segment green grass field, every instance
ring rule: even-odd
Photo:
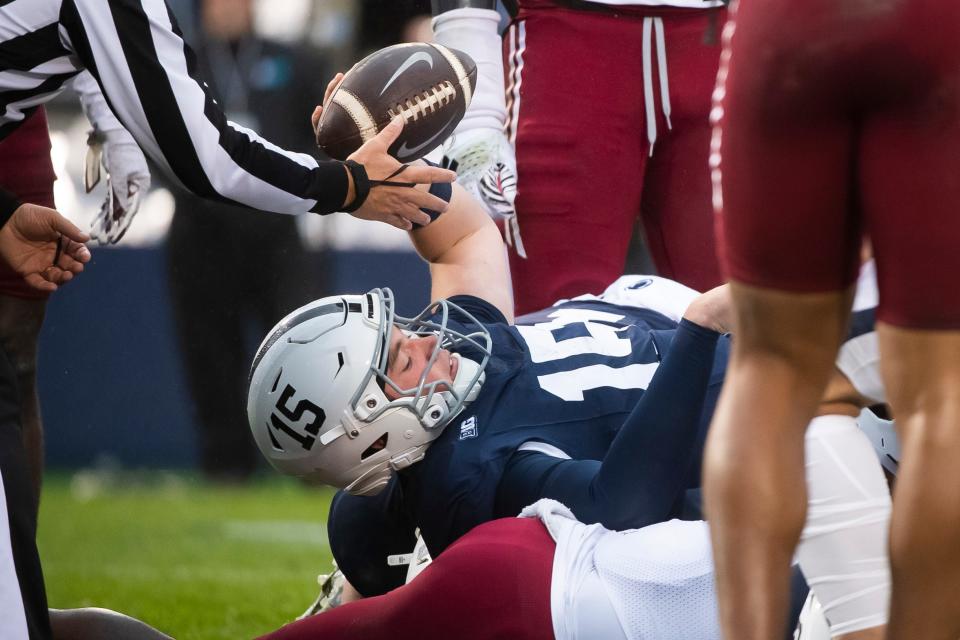
[[[38,535],[50,606],[60,608],[103,606],[140,618],[176,638],[205,640],[250,638],[280,626],[302,612],[317,594],[316,575],[330,571],[330,554],[324,522],[332,491],[307,488],[293,481],[269,476],[239,487],[210,485],[190,475],[159,473],[81,473],[76,475],[50,474],[45,482]]]

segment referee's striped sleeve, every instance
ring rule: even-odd
[[[319,162],[309,155],[286,151],[263,139],[254,132],[228,121],[197,72],[194,53],[184,41],[174,18],[164,0],[63,0],[61,11],[61,34],[99,83],[114,113],[150,157],[167,168],[191,191],[204,197],[241,204],[258,209],[292,214],[310,211],[325,213],[341,210],[348,190],[347,174],[341,162]],[[275,117],[304,119],[304,135],[309,135],[308,114],[283,114]]]

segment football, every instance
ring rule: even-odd
[[[332,158],[344,160],[364,143],[372,138],[396,116],[404,118],[404,129],[388,152],[402,163],[420,158],[441,144],[452,132],[464,115],[476,87],[477,71],[474,61],[465,53],[439,45],[427,43],[407,43],[384,48],[366,57],[347,72],[325,107],[317,129],[317,142],[320,148]]]

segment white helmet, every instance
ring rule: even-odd
[[[897,475],[901,456],[899,439],[896,432],[894,421],[882,418],[870,408],[863,409],[857,419],[857,423],[860,428],[867,436],[873,446],[882,465],[890,474]]]
[[[428,446],[479,391],[491,349],[491,334],[467,312],[446,300],[430,305],[414,319],[394,315],[393,295],[389,289],[375,289],[365,294],[322,298],[296,310],[278,323],[261,345],[251,367],[247,405],[248,419],[257,445],[273,466],[283,473],[315,479],[358,495],[375,495],[386,484],[392,471],[401,469],[422,459]],[[417,385],[404,390],[386,375],[388,348],[394,326],[410,334],[439,336]],[[425,381],[441,350],[460,350],[450,356],[459,360],[455,380]],[[447,326],[452,312],[468,329],[464,334]],[[390,401],[383,391],[389,385],[401,397]]]

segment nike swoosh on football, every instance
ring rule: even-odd
[[[424,52],[420,51],[412,54],[396,71],[393,75],[386,83],[381,91],[380,95],[382,96],[385,92],[396,79],[410,67],[418,62],[427,62],[432,69],[433,67],[433,61],[431,56]]]
[[[435,139],[443,133],[446,128],[453,120],[457,114],[453,114],[439,131],[422,143],[412,148],[407,148],[406,141],[397,149],[398,159],[414,154],[423,149],[435,141]]]

